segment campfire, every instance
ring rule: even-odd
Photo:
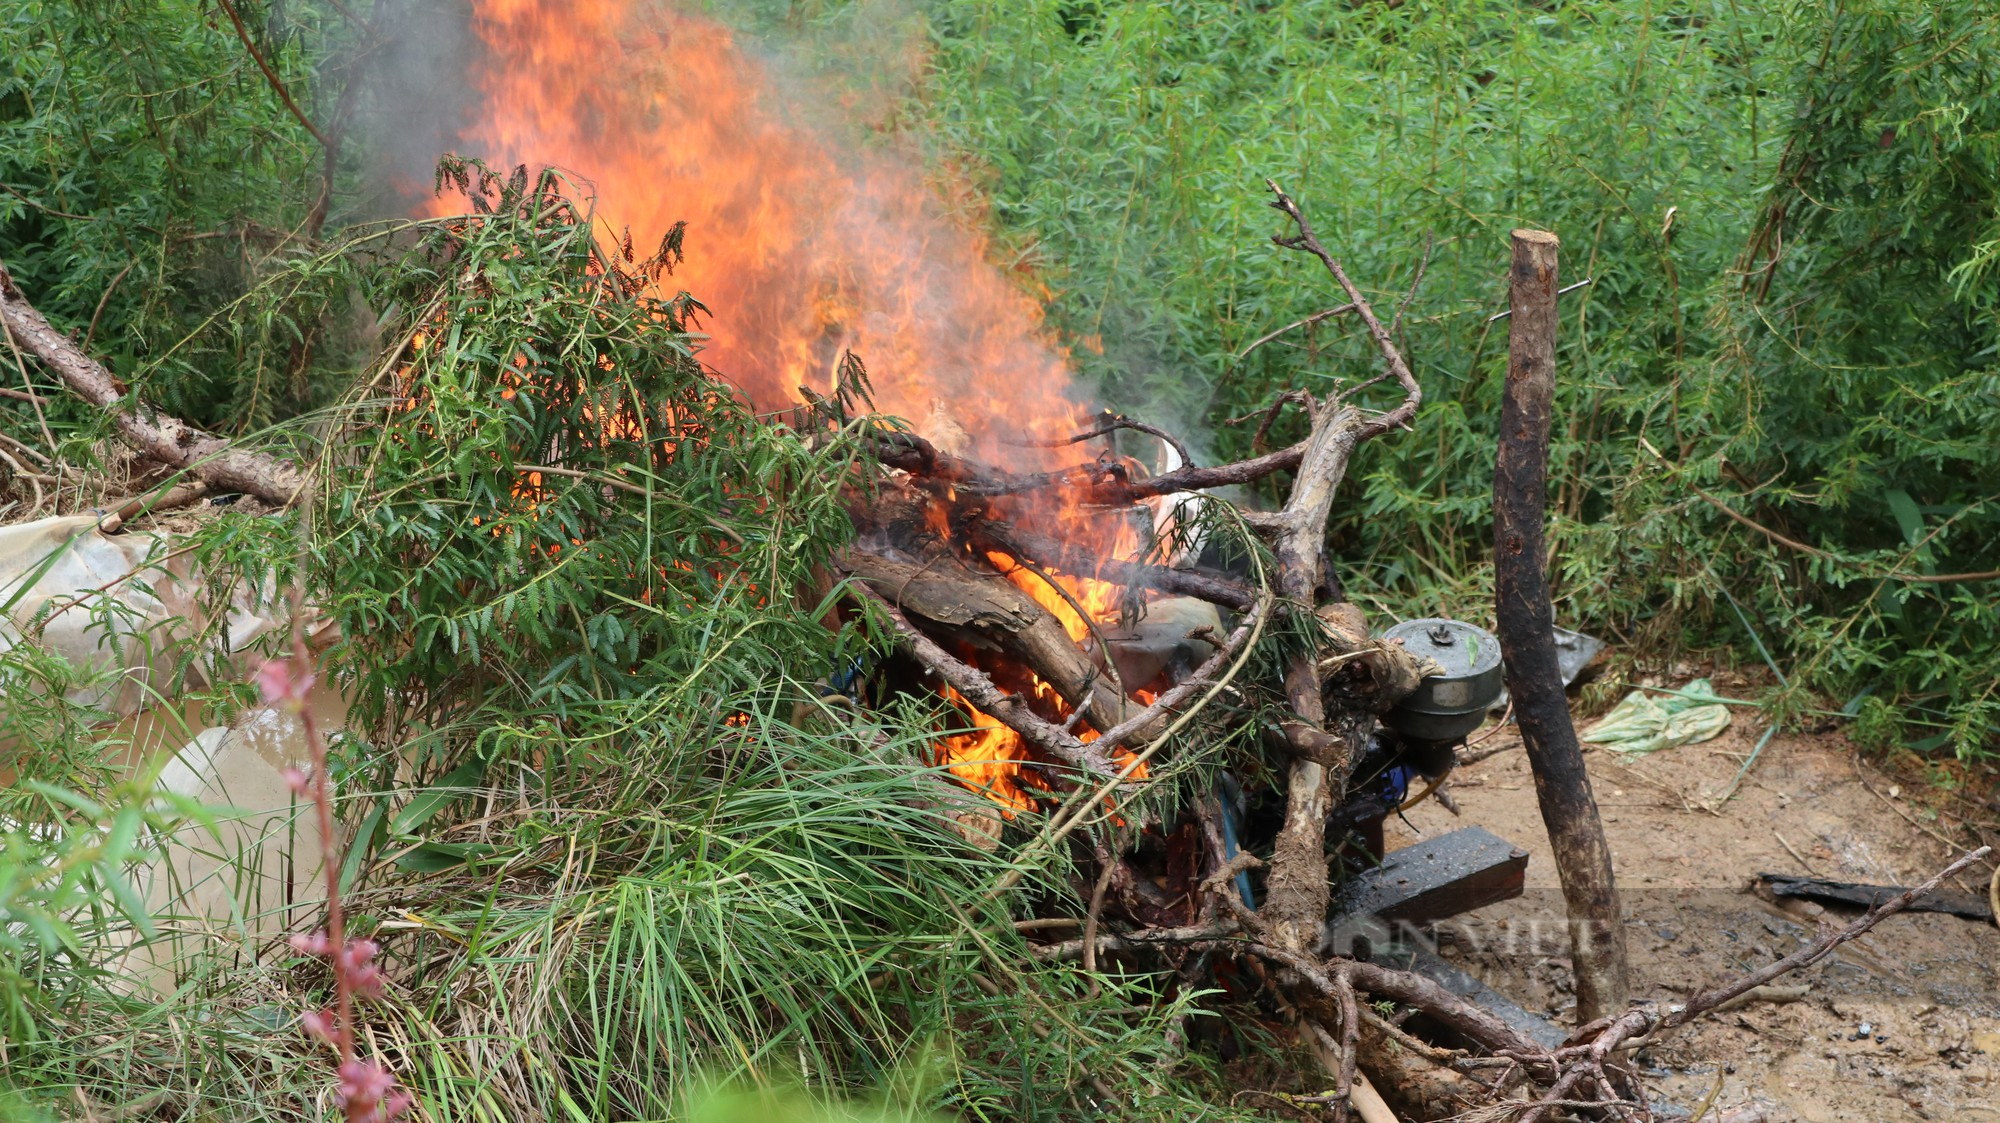
[[[1141,421],[1092,412],[1072,383],[1062,347],[1042,328],[1039,305],[1019,279],[993,266],[984,238],[941,213],[931,184],[896,153],[837,146],[761,97],[772,81],[716,21],[675,11],[661,30],[637,33],[621,4],[476,3],[482,119],[461,141],[501,159],[576,168],[596,190],[604,215],[641,232],[685,228],[688,252],[668,283],[698,294],[713,314],[701,360],[766,411],[823,408],[854,388],[842,379],[865,358],[868,404],[910,425],[883,443],[884,480],[851,506],[862,537],[845,558],[851,575],[950,662],[918,655],[924,681],[893,684],[941,697],[959,717],[938,737],[936,762],[1013,813],[1040,807],[1084,778],[1145,780],[1149,767],[1137,752],[1213,673],[1267,617],[1250,573],[1226,574],[1191,565],[1205,487],[1247,482],[1297,465],[1300,449],[1220,472],[1196,467],[1183,441]],[[605,59],[617,59],[630,81],[603,82]]]
[[[1416,687],[1426,666],[1397,643],[1380,640],[1341,594],[1322,547],[1334,493],[1358,444],[1408,425],[1421,396],[1395,335],[1313,234],[1304,212],[1274,186],[1273,203],[1291,229],[1278,243],[1316,258],[1347,302],[1319,318],[1354,317],[1387,363],[1381,376],[1322,397],[1290,392],[1258,419],[1258,443],[1286,409],[1304,413],[1308,438],[1233,464],[1203,465],[1176,433],[1086,405],[1026,283],[990,263],[990,246],[942,211],[918,164],[874,145],[837,145],[761,97],[772,81],[718,22],[681,11],[642,31],[620,5],[483,0],[475,5],[482,118],[460,140],[500,160],[578,168],[609,218],[642,231],[685,230],[686,255],[660,293],[682,285],[712,313],[700,359],[769,415],[789,414],[802,433],[869,414],[903,419],[872,430],[878,473],[854,487],[847,503],[859,536],[838,560],[851,606],[894,629],[900,656],[875,674],[876,693],[925,697],[943,713],[929,762],[990,799],[998,816],[1051,815],[1058,830],[1076,830],[1079,809],[1117,808],[1170,761],[1176,734],[1204,721],[1251,729],[1265,816],[1264,914],[1291,947],[1313,947],[1328,914],[1328,831],[1361,759],[1377,774],[1403,749],[1376,717]],[[1151,828],[1200,836],[1199,874],[1247,861],[1209,791],[1193,817]],[[1214,493],[1290,475],[1288,498],[1268,511]],[[1278,679],[1245,673],[1260,636],[1292,636]],[[1175,915],[1189,921],[1218,907],[1186,883]],[[603,81],[608,59],[627,80]]]

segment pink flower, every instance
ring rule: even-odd
[[[301,1028],[310,1036],[331,1042],[335,1039],[334,1023],[335,1015],[330,1011],[308,1011],[301,1016]]]
[[[303,708],[304,700],[314,681],[314,677],[309,670],[300,670],[291,659],[272,659],[264,662],[255,673],[260,692],[266,703],[296,713]]]
[[[356,1059],[343,1063],[338,1070],[338,1090],[344,1105],[360,1107],[365,1110],[376,1107],[395,1087],[395,1078],[388,1070],[376,1062]]]
[[[344,976],[352,992],[359,997],[370,999],[380,999],[383,988],[383,976],[373,960],[381,948],[374,941],[365,939],[351,940],[337,959],[337,968]]]
[[[288,944],[296,952],[302,955],[324,956],[330,952],[331,946],[328,936],[324,931],[316,931],[312,934],[294,933],[288,939]]]
[[[303,798],[309,794],[311,781],[307,774],[297,768],[287,766],[282,772],[282,776],[287,786],[294,795]]]

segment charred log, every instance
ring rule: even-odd
[[[856,547],[844,552],[838,564],[902,611],[978,646],[991,645],[1007,653],[1050,685],[1073,710],[1084,710],[1094,727],[1105,730],[1123,722],[1137,709],[1074,642],[1054,615],[999,574],[969,565],[948,554],[936,554],[920,564]]]

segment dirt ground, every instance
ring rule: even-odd
[[[1811,938],[1819,921],[1845,922],[1860,910],[1799,903],[1771,904],[1748,890],[1760,870],[1907,886],[1927,878],[1968,844],[2000,835],[2000,809],[1983,796],[1916,773],[1896,777],[1869,764],[1836,734],[1774,737],[1719,814],[1703,807],[1726,789],[1764,730],[1758,711],[1738,708],[1731,728],[1715,740],[1631,759],[1593,748],[1586,755],[1614,857],[1626,915],[1634,998],[1665,1003],[1789,953]],[[1758,1004],[1720,1014],[1641,1054],[1657,1087],[1679,1106],[1692,1110],[1721,1082],[1716,1108],[1761,1105],[1772,1122],[1928,1120],[2000,1122],[2000,929],[1944,914],[1903,914],[1784,983],[1810,983],[1804,999],[1782,1005]],[[1442,954],[1531,1011],[1568,1025],[1574,1012],[1561,899],[1524,754],[1511,727],[1478,747],[1513,746],[1456,772],[1447,786],[1463,817],[1429,800],[1389,823],[1389,847],[1476,823],[1531,851],[1525,895],[1438,926]],[[1958,887],[1986,896],[1990,864],[1964,875]]]

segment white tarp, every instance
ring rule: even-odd
[[[142,532],[107,535],[97,529],[97,516],[74,514],[0,528],[0,634],[0,654],[12,649],[27,636],[85,673],[86,684],[70,694],[73,701],[123,717],[151,704],[180,663],[179,645],[200,634],[211,619],[203,607],[200,584],[187,557],[175,553],[172,537]],[[240,582],[229,601],[219,644],[233,655],[271,631],[285,614],[285,607],[258,605]],[[200,676],[204,660],[186,661],[189,672]],[[0,677],[0,706],[9,684]]]

